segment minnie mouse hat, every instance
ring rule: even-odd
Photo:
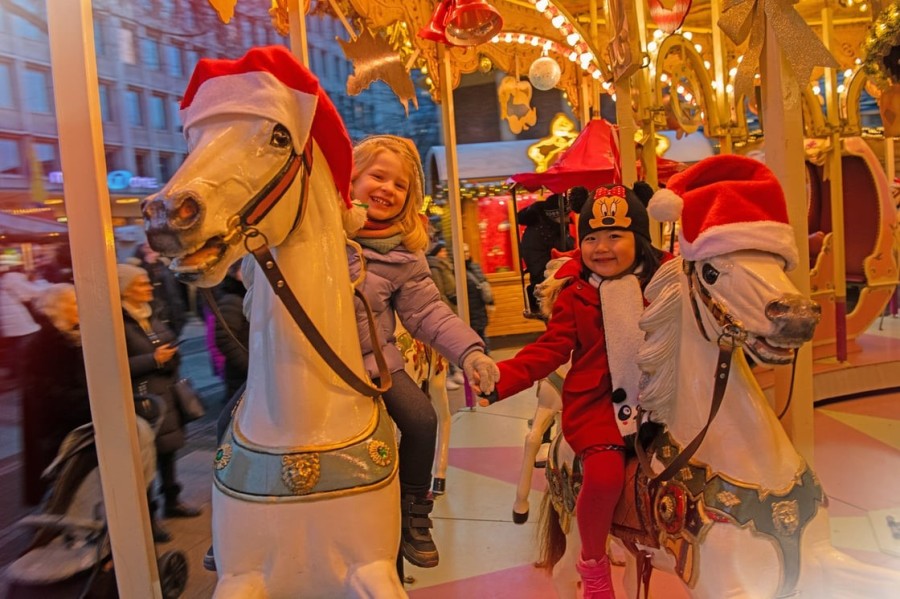
[[[689,261],[702,260],[725,253],[742,250],[760,250],[781,256],[786,262],[787,271],[795,268],[799,260],[793,229],[789,224],[784,194],[779,182],[772,171],[760,161],[738,155],[719,155],[704,159],[670,178],[665,189],[661,189],[653,195],[648,208],[650,215],[658,221],[673,221],[681,219],[681,229],[679,235],[681,254]]]
[[[350,207],[350,183],[352,167],[352,144],[341,117],[313,74],[286,48],[281,46],[269,46],[251,49],[239,60],[213,59],[200,59],[185,91],[180,113],[186,138],[192,126],[211,116],[233,114],[263,117],[284,125],[292,136],[295,152],[303,153],[303,145],[310,135],[323,153],[333,176],[336,186],[348,208]]]

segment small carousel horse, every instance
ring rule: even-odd
[[[212,508],[213,541],[219,579],[214,596],[218,599],[269,597],[406,597],[395,567],[401,532],[394,429],[377,394],[365,380],[341,219],[349,204],[351,145],[342,121],[315,79],[285,48],[269,47],[252,50],[238,61],[201,60],[186,91],[182,113],[190,154],[163,190],[142,203],[148,238],[154,249],[173,258],[172,268],[182,279],[202,287],[216,284],[233,261],[251,252],[257,261],[250,291],[249,370],[246,391],[216,455]]]
[[[627,547],[626,588],[635,597],[639,569],[647,580],[650,566],[677,573],[694,597],[845,597],[888,598],[900,587],[900,574],[861,563],[832,548],[825,496],[813,471],[795,450],[750,371],[743,353],[748,351],[759,363],[790,364],[796,349],[811,338],[819,314],[816,306],[799,295],[784,273],[782,259],[770,253],[745,249],[685,264],[680,257],[663,265],[645,290],[650,303],[640,320],[647,337],[637,359],[644,374],[640,407],[665,427],[652,446],[653,463],[637,469],[637,459],[626,468],[626,485],[612,531]],[[547,469],[552,505],[543,556],[554,569],[554,582],[560,597],[575,597],[577,577],[573,567],[581,547],[573,518],[566,539],[559,525],[558,511],[569,520],[578,490],[578,465],[561,436],[554,440]],[[713,400],[717,379],[725,383],[719,401]],[[679,459],[687,447],[695,451],[688,461]],[[723,348],[734,354],[726,361]],[[654,475],[661,465],[666,471]]]

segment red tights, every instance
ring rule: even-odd
[[[610,530],[613,514],[624,484],[624,452],[614,450],[596,450],[589,448],[582,454],[583,472],[583,480],[576,505],[576,513],[582,544],[582,560],[600,560],[606,556],[606,540]]]

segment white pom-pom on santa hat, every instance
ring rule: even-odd
[[[787,210],[783,191],[774,173],[759,161],[739,155],[719,155],[705,159],[668,179],[666,191],[680,197],[683,202],[681,213],[680,248],[685,259],[692,261],[704,260],[725,253],[743,250],[759,250],[782,256],[789,271],[798,265],[799,257],[793,230],[788,221]]]
[[[352,144],[341,117],[313,74],[286,48],[281,46],[270,46],[251,49],[239,60],[211,59],[200,59],[185,91],[180,113],[185,137],[188,138],[191,127],[209,117],[232,114],[267,118],[286,127],[291,134],[295,152],[301,154],[310,135],[324,154],[337,188],[348,208],[352,165]]]
[[[683,198],[667,188],[663,188],[654,193],[648,205],[648,212],[651,217],[658,221],[663,222],[677,221],[681,216],[684,204]]]
[[[349,238],[353,238],[360,229],[362,229],[367,219],[367,209],[361,205],[353,203],[350,208],[342,211],[342,222],[344,230]]]

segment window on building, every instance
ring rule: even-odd
[[[150,155],[148,151],[138,150],[135,153],[135,165],[136,171],[134,174],[139,177],[151,177],[155,175],[151,171]]]
[[[0,138],[0,175],[24,175],[23,161],[18,140],[6,138]]]
[[[57,144],[50,142],[33,142],[32,145],[36,161],[40,164],[43,176],[47,176],[51,172],[61,170],[58,155]]]
[[[107,171],[110,172],[117,170],[121,170],[124,166],[121,158],[122,153],[121,148],[109,147],[105,149],[105,158]]]
[[[128,123],[132,126],[139,127],[144,125],[143,113],[141,103],[141,93],[138,89],[128,88],[125,93],[126,107],[128,115]]]
[[[118,32],[118,43],[120,58],[125,64],[134,65],[137,63],[134,41],[135,36],[133,31],[126,27],[121,27]]]
[[[160,152],[158,158],[159,172],[160,180],[163,184],[171,178],[174,173],[174,157],[172,154]]]
[[[12,88],[12,73],[11,64],[4,62],[0,62],[0,108],[15,108],[15,103]]]
[[[97,56],[104,56],[106,53],[106,47],[105,32],[104,28],[105,24],[103,17],[95,14],[93,18],[95,52]]]
[[[185,65],[188,72],[193,72],[199,58],[199,54],[197,50],[193,49],[189,49],[185,51]]]
[[[165,49],[167,73],[174,77],[182,77],[184,74],[184,70],[182,60],[182,49],[178,46],[166,44]]]
[[[11,4],[17,8],[6,10],[9,16],[13,34],[20,37],[36,41],[48,42],[47,20],[44,3],[25,0],[12,0]]]
[[[149,98],[149,118],[151,127],[158,130],[166,130],[168,127],[168,121],[166,117],[165,101],[164,97],[153,93]]]
[[[181,131],[182,125],[180,115],[180,105],[181,103],[179,99],[171,100],[170,109],[170,113],[172,116],[172,120],[173,124],[177,130]]]
[[[113,113],[111,100],[112,92],[112,86],[108,83],[101,82],[99,86],[99,94],[101,109],[101,117],[103,122],[113,122]]]
[[[42,113],[51,113],[51,102],[52,90],[49,72],[45,70],[30,67],[26,68],[24,77],[26,90],[25,98],[25,102],[31,112]]]
[[[141,39],[141,52],[143,64],[150,69],[155,70],[159,70],[161,66],[160,46],[158,40],[151,37]]]

